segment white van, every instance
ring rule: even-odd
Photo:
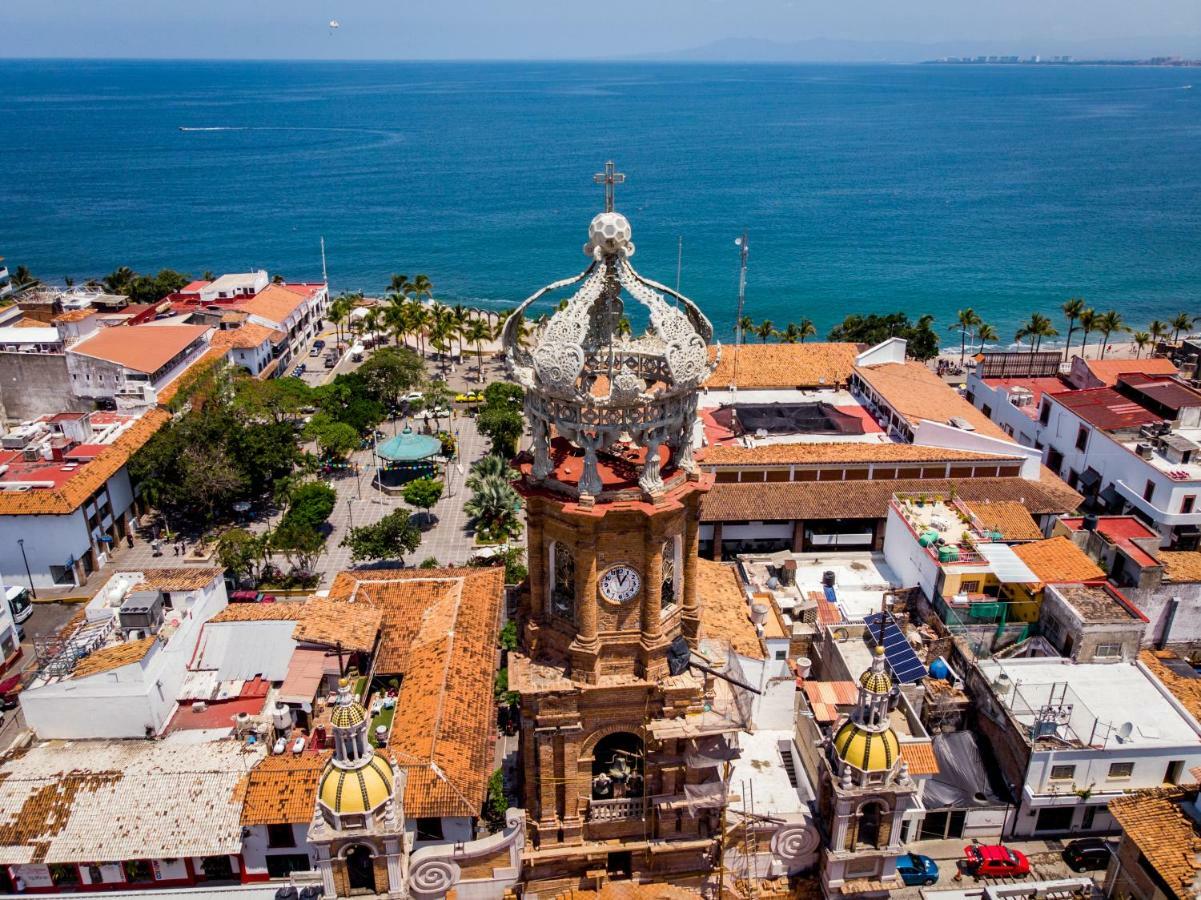
[[[27,620],[32,614],[33,608],[28,589],[20,586],[11,586],[6,589],[5,593],[7,602],[15,623],[21,623]]]
[[[357,362],[362,362],[365,351],[365,346],[361,343],[355,343],[350,350],[352,361]]]

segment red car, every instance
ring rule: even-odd
[[[1029,861],[1025,855],[1019,851],[1008,848],[1002,845],[977,845],[965,847],[966,870],[976,877],[1024,877],[1029,875],[1030,871]]]
[[[235,590],[229,594],[229,598],[230,602],[269,603],[277,602],[275,596],[254,590]]]

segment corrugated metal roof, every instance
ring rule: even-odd
[[[296,644],[292,637],[294,621],[278,621],[230,622],[207,622],[201,635],[193,670],[216,670],[218,681],[249,680],[258,675],[268,681],[282,681],[286,678],[289,666]]]
[[[997,543],[980,543],[975,548],[989,563],[995,576],[1003,583],[1015,583],[1028,584],[1040,582],[1038,576],[1017,556],[1009,545]]]

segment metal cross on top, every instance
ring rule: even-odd
[[[614,197],[615,185],[623,183],[626,177],[624,173],[616,173],[614,161],[606,161],[605,166],[605,172],[594,174],[594,183],[605,185],[605,212],[614,212]]]

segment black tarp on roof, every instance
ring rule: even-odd
[[[743,432],[752,434],[760,430],[770,434],[825,434],[856,435],[864,433],[863,423],[858,417],[842,412],[826,402],[791,404],[738,404],[735,409],[735,420]]]

